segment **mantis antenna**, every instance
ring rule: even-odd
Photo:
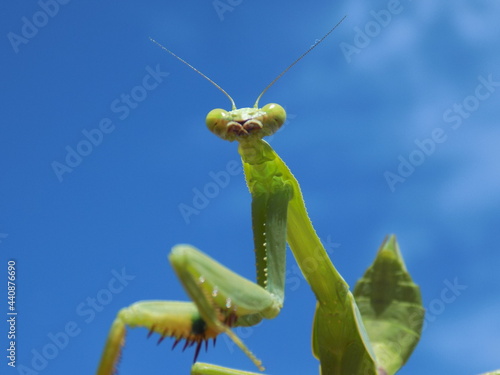
[[[151,37],[149,37],[150,41],[154,43],[164,50],[183,63],[199,74],[211,83],[222,92],[229,98],[232,104],[232,110],[236,110],[236,106],[234,101],[229,94],[210,78],[196,68],[180,57],[178,56]]]
[[[321,38],[318,40],[316,40],[314,44],[299,57],[293,62],[284,70],[266,87],[265,88],[258,97],[254,105],[255,108],[258,108],[258,103],[260,99],[267,90],[275,83],[290,69],[297,63],[317,46],[343,22],[347,16],[344,16],[340,21]]]
[[[345,16],[320,39],[315,41],[316,42],[300,56],[294,61],[284,70],[269,84],[265,88],[258,97],[254,105],[254,108],[258,108],[258,104],[260,99],[267,90],[273,85],[290,69],[310,52],[318,45],[327,37],[344,21],[347,16]],[[149,37],[150,41],[154,43],[164,50],[199,74],[211,83],[228,97],[231,102],[232,106],[232,110],[238,109],[237,108],[234,101],[230,95],[221,87],[206,75],[193,66],[183,59],[165,47],[154,39]]]

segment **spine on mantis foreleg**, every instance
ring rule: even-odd
[[[110,375],[116,373],[116,368],[125,340],[126,328],[144,327],[150,331],[149,335],[155,332],[161,335],[159,343],[166,337],[172,337],[176,338],[175,347],[182,339],[186,340],[185,347],[197,344],[195,359],[202,345],[206,340],[217,337],[218,332],[205,324],[194,304],[189,302],[161,301],[150,300],[137,302],[126,308],[120,310],[110,329],[98,370],[96,375]]]
[[[120,356],[122,348],[125,342],[126,326],[119,314],[111,326],[108,336],[98,369],[95,375],[110,375],[115,373],[116,366]]]
[[[282,306],[284,299],[284,295],[286,267],[286,234],[287,212],[288,205],[291,195],[291,189],[289,185],[283,182],[281,178],[277,177],[270,182],[271,186],[265,187],[255,183],[252,188],[252,220],[256,258],[257,282],[275,297]]]
[[[263,288],[232,272],[191,246],[178,244],[172,251],[169,258],[186,289],[197,303],[168,301],[141,301],[121,310],[115,320],[109,333],[97,373],[99,375],[110,375],[114,373],[124,341],[126,328],[144,327],[150,331],[150,335],[154,332],[160,334],[159,343],[166,337],[175,337],[174,348],[180,341],[185,340],[184,348],[195,346],[195,361],[203,345],[207,348],[207,340],[214,338],[221,333],[226,333],[249,357],[259,368],[263,369],[260,362],[230,328],[233,326],[254,325],[264,317],[274,317],[279,311],[276,301]]]
[[[298,182],[292,174],[286,165],[268,143],[262,140],[252,142],[251,147],[241,142],[239,152],[242,157],[245,175],[249,189],[253,196],[258,192],[258,187],[266,181],[275,181],[279,179],[290,191],[290,200],[288,206],[287,219],[286,238],[303,273],[317,297],[318,301],[330,299],[331,294],[339,290],[339,286],[341,284],[347,286],[344,280],[332,264],[319,238],[316,233],[308,216]],[[339,284],[333,284],[316,276],[318,274],[330,274]],[[344,287],[340,289],[342,294]]]
[[[281,307],[274,297],[260,286],[231,271],[200,251],[188,245],[178,245],[173,248],[169,259],[177,274],[182,281],[185,289],[198,308],[199,313],[204,322],[219,333],[226,333],[240,349],[244,351],[262,372],[263,370],[261,363],[229,327],[237,325],[242,326],[256,325],[262,318],[273,318],[278,314]]]

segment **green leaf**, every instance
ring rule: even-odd
[[[384,240],[373,263],[366,271],[364,275],[357,283],[353,293],[360,311],[367,332],[375,352],[380,369],[389,375],[396,373],[408,359],[420,339],[424,318],[424,311],[419,287],[413,281],[407,270],[394,234]]]

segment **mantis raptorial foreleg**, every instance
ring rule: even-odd
[[[200,315],[195,304],[189,302],[151,301],[140,301],[120,311],[112,325],[108,337],[101,359],[97,374],[101,375],[114,374],[116,363],[120,355],[120,352],[125,340],[126,328],[133,328],[140,327],[147,328],[151,333],[155,332],[161,335],[160,342],[167,336],[171,336],[176,338],[174,345],[178,344],[180,340],[185,339],[188,346],[196,343],[198,352],[201,345],[204,341],[217,337],[218,332],[202,323]]]
[[[110,330],[97,374],[104,375],[113,373],[124,341],[126,327],[133,328],[142,327],[161,335],[160,341],[167,337],[175,337],[174,348],[182,339],[186,340],[184,348],[195,345],[195,361],[203,344],[207,345],[207,340],[214,339],[221,333],[227,334],[250,358],[263,371],[261,363],[231,330],[231,327],[255,325],[264,318],[272,319],[280,312],[283,298],[248,280],[229,270],[208,256],[189,245],[177,245],[172,249],[169,260],[188,294],[194,302],[152,301],[138,302],[120,311]],[[277,218],[272,214],[272,220],[278,220],[285,226],[286,219]],[[284,246],[284,238],[280,246]],[[267,284],[264,278],[262,284]]]

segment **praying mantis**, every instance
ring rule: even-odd
[[[112,324],[97,372],[98,375],[114,374],[128,328],[142,327],[161,336],[160,341],[167,337],[175,338],[174,347],[185,339],[184,348],[194,346],[195,354],[191,375],[251,375],[255,373],[195,362],[201,349],[221,334],[227,334],[242,351],[249,357],[259,370],[264,371],[262,363],[245,345],[233,331],[233,327],[257,325],[262,319],[271,319],[277,316],[283,306],[285,285],[285,259],[287,242],[317,301],[312,334],[312,352],[320,363],[320,374],[361,375],[392,375],[405,363],[419,340],[424,314],[419,288],[412,280],[403,261],[395,236],[388,236],[383,242],[373,263],[351,293],[349,287],[331,261],[309,219],[298,181],[272,147],[261,138],[274,134],[286,122],[286,112],[280,105],[272,103],[259,107],[260,98],[281,76],[321,42],[336,28],[338,24],[333,28],[287,68],[261,92],[252,108],[237,108],[232,98],[218,85],[198,70],[166,48],[162,48],[208,80],[228,97],[232,105],[232,110],[214,109],[206,116],[206,125],[211,132],[224,140],[237,142],[244,169],[246,182],[252,197],[251,211],[256,261],[257,284],[240,276],[192,246],[183,244],[174,246],[168,257],[171,264],[192,302],[160,301],[141,301],[121,310]],[[318,267],[311,269],[308,265],[312,258]]]

